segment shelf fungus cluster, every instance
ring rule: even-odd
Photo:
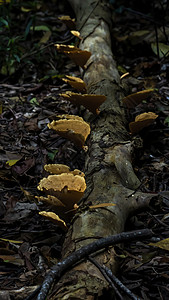
[[[62,80],[69,84],[79,92],[81,93],[81,94],[70,92],[72,91],[67,91],[66,93],[60,94],[60,96],[74,104],[79,106],[81,105],[88,109],[88,110],[94,114],[99,114],[99,110],[98,109],[102,103],[106,100],[106,96],[102,95],[88,94],[84,94],[82,93],[86,93],[86,85],[84,81],[82,79],[71,76],[67,76]],[[75,64],[85,69],[85,65],[90,57],[92,53],[88,51],[84,51],[79,48],[75,46],[69,45],[59,44],[55,44],[55,46],[59,52],[66,54]]]
[[[72,115],[60,115],[57,117],[61,119],[55,121],[55,120],[48,124],[49,129],[52,129],[56,131],[59,135],[72,141],[79,147],[85,148],[84,145],[85,142],[87,138],[90,133],[90,125],[86,122],[81,117]]]
[[[86,184],[84,176],[84,173],[76,169],[72,172],[69,167],[65,165],[57,164],[52,164],[44,166],[45,170],[52,174],[47,177],[42,179],[39,184],[37,188],[41,191],[46,193],[47,197],[41,196],[35,196],[40,201],[45,202],[53,207],[56,211],[63,219],[63,220],[57,215],[52,212],[40,212],[40,214],[46,217],[62,228],[62,229],[67,230],[67,226],[65,221],[69,219],[69,212],[72,218],[72,212],[75,211],[74,207],[76,207],[78,202],[82,197],[86,188]]]

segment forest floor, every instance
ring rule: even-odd
[[[71,142],[64,139],[46,126],[58,115],[63,114],[82,115],[85,109],[80,109],[63,99],[59,94],[72,89],[62,79],[65,75],[80,76],[79,68],[63,54],[58,53],[54,43],[74,44],[75,40],[67,26],[58,19],[61,15],[69,15],[73,18],[73,13],[66,1],[45,2],[30,1],[29,4],[8,4],[4,7],[0,6],[3,14],[0,27],[1,32],[0,61],[0,122],[1,126],[0,161],[0,191],[1,195],[0,210],[0,282],[1,288],[0,299],[25,299],[28,294],[42,283],[46,273],[60,258],[61,248],[64,238],[64,232],[56,225],[39,215],[39,211],[50,211],[51,207],[37,201],[35,196],[39,194],[37,187],[40,180],[47,175],[43,168],[45,164],[61,163],[69,166],[72,170],[76,168],[83,171],[85,158],[85,152],[79,149]],[[137,115],[147,112],[157,113],[158,117],[153,124],[140,131],[139,135],[143,141],[143,145],[133,159],[134,169],[141,182],[141,191],[159,196],[153,197],[148,209],[137,214],[129,219],[126,225],[126,230],[132,230],[148,228],[153,230],[153,238],[145,241],[138,241],[115,247],[116,258],[119,263],[119,270],[117,276],[129,289],[141,299],[169,299],[169,228],[169,77],[168,40],[169,32],[166,8],[157,2],[153,11],[150,3],[144,7],[137,3],[132,5],[132,0],[128,4],[129,10],[119,5],[124,4],[121,0],[117,5],[111,6],[113,23],[112,30],[112,48],[117,64],[120,75],[125,75],[121,81],[125,89],[126,96],[146,89],[154,89],[149,98],[145,99],[138,105],[132,108],[126,108],[126,115],[129,123],[133,121]],[[6,19],[5,8],[9,15]],[[163,241],[155,245],[149,244]],[[2,21],[8,19],[8,24]]]

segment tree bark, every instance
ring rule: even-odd
[[[137,191],[140,183],[133,171],[131,160],[131,155],[132,145],[129,134],[126,129],[126,122],[125,115],[121,100],[124,96],[119,76],[112,53],[111,38],[110,32],[111,24],[111,12],[107,1],[77,0],[68,0],[75,11],[77,21],[76,22],[77,28],[80,32],[83,39],[80,44],[80,49],[90,51],[92,54],[87,64],[86,69],[82,70],[82,76],[87,86],[88,93],[105,95],[107,99],[100,108],[100,115],[94,116],[90,113],[86,115],[86,120],[91,124],[91,132],[85,166],[85,172],[87,184],[87,190],[84,198],[81,204],[82,209],[74,218],[68,232],[63,248],[63,257],[67,256],[81,247],[97,239],[118,233],[124,231],[125,222],[129,215],[133,213],[138,209],[147,205],[152,195],[148,195]],[[52,299],[97,299],[108,290],[109,284],[97,268],[90,262],[86,260],[65,274],[56,286],[55,293]],[[115,273],[116,271],[116,264],[114,256],[114,250],[113,247],[101,252],[95,257],[100,264],[104,264]],[[110,206],[89,210],[88,204],[94,205],[103,203],[114,203],[116,206]],[[110,291],[108,299],[114,299]]]

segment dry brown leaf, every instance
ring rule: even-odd
[[[135,122],[133,122],[129,123],[129,127],[132,134],[134,134],[139,132],[144,128],[152,124],[158,116],[157,114],[156,116],[156,114],[152,112],[147,112],[149,113],[143,113],[137,116],[136,115]]]
[[[61,118],[61,119],[57,121],[51,121],[53,122],[48,124],[49,129],[53,129],[54,130],[60,135],[68,139],[73,141],[77,146],[82,147],[83,147],[85,142],[87,138],[90,133],[90,127],[88,123],[87,123],[81,118],[77,116],[65,115],[61,115],[63,116],[57,116]]]
[[[165,238],[167,239],[164,239],[156,243],[149,243],[149,245],[163,249],[169,251],[169,238]]]
[[[144,100],[148,98],[152,93],[155,90],[153,89],[149,89],[145,90],[135,93],[129,95],[122,100],[125,105],[129,108],[133,108],[139,104]]]
[[[106,100],[106,96],[102,95],[88,94],[81,94],[75,93],[68,91],[64,94],[60,94],[62,97],[76,105],[82,105],[90,111],[97,114],[99,113],[98,109],[101,104]]]
[[[111,206],[115,206],[117,204],[109,203],[103,203],[101,204],[89,206],[90,209],[99,208],[107,207]]]
[[[68,229],[66,224],[64,220],[60,219],[60,217],[54,213],[52,212],[41,211],[40,213],[39,211],[39,215],[46,217],[47,219],[51,221],[55,224],[59,226],[59,227],[65,231],[67,231],[67,229]]]

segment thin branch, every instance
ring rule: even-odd
[[[94,259],[90,256],[89,255],[88,260],[91,262],[97,267],[102,274],[113,289],[116,294],[119,298],[121,300],[125,299],[123,297],[118,290],[110,278],[107,274],[106,272],[100,264]]]
[[[152,231],[148,229],[142,229],[144,230],[140,230],[129,232],[125,232],[115,235],[104,238],[102,238],[81,248],[70,255],[62,261],[60,262],[51,269],[47,275],[41,287],[40,293],[38,295],[37,300],[45,300],[52,285],[54,281],[57,282],[66,270],[71,267],[76,263],[80,261],[91,254],[106,247],[116,245],[114,244],[123,243],[129,241],[131,241],[145,237],[151,237],[152,235]]]
[[[109,269],[105,266],[103,266],[103,270],[104,269],[106,273],[113,282],[131,299],[134,300],[140,300],[140,298],[139,298],[132,293],[117,277],[112,273],[110,269]]]

